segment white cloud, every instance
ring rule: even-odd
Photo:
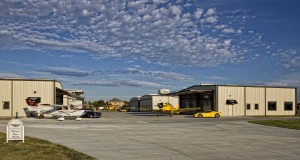
[[[89,13],[88,10],[83,10],[82,13],[83,16],[88,16]]]
[[[133,66],[130,68],[125,69],[110,71],[106,72],[106,74],[117,74],[115,75],[124,74],[133,74],[138,75],[144,77],[155,79],[160,79],[172,81],[192,81],[194,80],[192,76],[185,74],[178,73],[174,72],[156,71],[148,71],[140,69],[140,66]]]
[[[216,16],[209,16],[211,17],[206,17],[208,18],[204,19],[204,22],[211,23],[216,23],[218,20]]]
[[[226,28],[222,30],[222,32],[227,33],[235,33],[235,30],[232,28]]]
[[[205,16],[210,16],[216,14],[216,8],[209,8],[205,14]]]
[[[221,81],[226,80],[227,80],[227,78],[218,76],[204,76],[205,79],[216,80],[223,80]]]
[[[203,9],[199,8],[198,7],[194,14],[196,18],[198,18],[199,19],[203,13],[205,11]]]
[[[224,42],[224,46],[227,47],[229,47],[231,44],[231,40],[225,40]]]
[[[89,72],[76,69],[63,67],[49,67],[46,69],[42,69],[37,71],[42,72],[50,73],[54,75],[68,76],[77,77],[86,77],[94,74],[93,72]]]
[[[153,0],[153,3],[157,4],[164,3],[168,2],[168,0]]]
[[[139,0],[135,1],[132,1],[128,2],[128,6],[131,7],[135,7],[140,6],[148,2],[146,1],[148,0]]]
[[[179,6],[175,5],[176,6],[173,6],[170,8],[172,13],[176,15],[180,15],[181,13],[181,8]]]
[[[73,83],[73,85],[77,85],[92,86],[98,86],[115,87],[125,86],[132,87],[139,87],[148,88],[152,88],[159,89],[157,88],[169,87],[166,85],[153,82],[145,81],[136,80],[126,79],[122,79],[120,80],[101,80],[93,81],[77,82]]]
[[[12,73],[0,72],[0,78],[22,78],[23,76],[16,74]]]
[[[211,34],[215,32],[230,33],[240,33],[241,27],[246,33],[247,31],[243,26],[237,25],[236,28],[225,23],[219,24],[219,18],[222,14],[218,13],[216,8],[209,8],[206,12],[201,8],[196,9],[189,5],[186,5],[180,2],[169,2],[162,0],[154,0],[153,2],[145,0],[132,1],[122,0],[119,3],[102,1],[95,3],[88,1],[75,0],[71,1],[54,0],[45,2],[39,1],[33,1],[30,3],[17,3],[13,1],[0,1],[0,8],[1,21],[0,26],[0,49],[30,49],[43,51],[51,49],[56,50],[64,50],[89,54],[93,59],[113,58],[118,59],[140,61],[167,66],[213,66],[226,63],[231,63],[233,58],[237,60],[235,63],[243,60],[245,56],[253,57],[250,55],[239,56],[237,48],[244,50],[249,49],[244,47],[236,41],[240,38],[232,34],[227,34],[225,39],[232,39],[230,45],[224,45],[224,34]],[[259,36],[253,45],[259,44]],[[250,44],[251,36],[245,43]],[[222,20],[226,17],[220,17]]]
[[[273,86],[282,86],[297,87],[299,88],[300,86],[300,72],[296,72],[289,74],[277,80],[269,82],[267,82],[268,85]]]
[[[216,25],[215,28],[220,30],[225,28],[227,26],[223,24],[221,25]]]
[[[300,57],[298,56],[294,57],[290,60],[290,62],[291,66],[295,67],[300,68]]]

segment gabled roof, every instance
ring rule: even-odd
[[[109,102],[123,102],[123,101],[116,98],[114,98],[108,101]]]

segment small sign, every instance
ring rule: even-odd
[[[22,140],[24,143],[24,127],[23,122],[19,119],[13,119],[9,121],[7,127],[7,138],[6,142],[8,142],[8,140]]]

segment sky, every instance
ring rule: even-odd
[[[122,100],[128,100],[133,97],[156,93],[158,89],[165,88],[176,91],[198,84],[222,84],[278,86],[300,87],[300,0],[117,0],[113,1],[107,0],[0,0],[0,78],[53,79],[61,82],[64,89],[77,89],[85,91],[85,99],[91,101],[118,98]]]

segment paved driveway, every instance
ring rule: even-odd
[[[99,119],[87,119],[80,121],[67,120],[60,122],[53,119],[40,119],[28,118],[22,119],[25,125],[25,135],[44,139],[70,147],[102,160],[122,160],[126,159],[135,160],[177,160],[218,159],[281,159],[300,159],[300,130],[287,129],[257,125],[248,123],[247,120],[255,120],[260,118],[238,117],[225,117],[218,119],[196,119],[189,116],[165,116],[157,117],[153,114],[143,113],[133,113],[103,112],[103,117]],[[6,126],[8,121],[0,121],[0,131],[5,132]]]

